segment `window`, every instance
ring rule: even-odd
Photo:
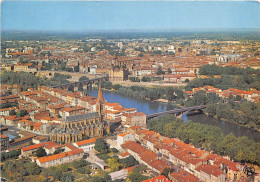
[[[234,174],[234,180],[238,179],[237,178],[237,174]]]

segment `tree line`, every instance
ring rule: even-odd
[[[222,155],[228,155],[234,160],[242,163],[246,162],[254,164],[260,164],[260,143],[257,143],[252,140],[250,140],[245,136],[238,138],[230,134],[225,136],[219,127],[209,126],[204,124],[189,122],[185,122],[181,119],[176,118],[174,115],[165,115],[149,121],[147,125],[148,129],[158,132],[162,135],[174,138],[178,138],[187,143],[192,143],[195,147],[199,147],[206,150],[213,151],[217,154]]]
[[[258,130],[260,129],[260,103],[256,103],[248,101],[238,96],[235,97],[231,95],[229,98],[224,99],[220,98],[217,94],[213,93],[208,93],[208,94],[204,91],[198,91],[192,96],[194,97],[189,97],[185,102],[185,106],[205,105],[207,106],[206,111],[207,114],[212,117],[216,116],[218,118],[237,123],[237,124],[245,126],[253,129]]]
[[[247,67],[248,68],[240,68],[231,66],[225,67],[218,66],[214,64],[212,65],[204,65],[200,67],[199,72],[200,75],[219,75],[223,74],[234,75],[239,75],[248,74],[250,75],[255,74],[259,74],[259,69],[255,69]]]
[[[7,84],[11,85],[16,84],[21,85],[24,90],[28,89],[29,88],[37,88],[38,86],[42,86],[42,85],[47,86],[60,85],[58,84],[68,83],[67,79],[72,77],[69,75],[64,75],[56,73],[54,75],[51,79],[44,78],[38,77],[30,73],[24,73],[26,72],[17,73],[12,71],[6,72],[8,71],[4,71],[1,75],[1,83],[3,84]]]
[[[215,65],[204,65],[200,67],[199,74],[202,75],[207,75],[212,77],[210,78],[199,78],[192,81],[188,83],[188,85],[184,88],[187,90],[192,90],[192,88],[203,87],[207,85],[210,85],[220,89],[225,90],[231,88],[235,88],[243,90],[247,90],[251,88],[255,89],[260,90],[260,70],[258,69],[246,68],[240,68],[229,66],[231,67],[222,67]],[[214,75],[219,75],[219,77],[215,79]]]
[[[173,87],[161,88],[148,88],[141,86],[137,86],[125,87],[121,85],[117,84],[116,85],[112,85],[112,83],[107,81],[103,81],[101,85],[104,88],[110,90],[114,89],[117,93],[131,97],[133,97],[139,99],[148,99],[152,101],[155,100],[162,98],[160,99],[166,99],[170,101],[178,100],[180,99],[184,99],[184,92],[181,90]]]
[[[159,81],[163,80],[163,77],[153,77],[145,76],[140,79],[137,77],[129,77],[129,80],[132,82],[142,82],[140,81],[145,82]]]
[[[205,87],[203,86],[209,85],[219,89],[226,90],[230,88],[234,88],[242,90],[250,90],[248,89],[253,88],[259,90],[260,90],[260,74],[255,75],[255,76],[247,74],[241,75],[231,75],[223,74],[218,78],[213,78],[215,77],[209,78],[200,78],[190,81],[186,87],[185,86],[185,90],[192,90],[192,88]]]

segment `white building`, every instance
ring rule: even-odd
[[[122,169],[122,170],[114,172],[109,174],[110,175],[112,180],[121,179],[126,179],[127,178],[128,170],[124,169]]]
[[[124,142],[131,140],[129,141],[134,141],[134,135],[130,133],[125,133],[117,135],[117,148],[118,150],[122,149],[121,144],[126,143]]]
[[[84,153],[82,149],[75,149],[77,150],[68,151],[70,152],[65,152],[49,156],[43,157],[38,158],[36,161],[37,165],[39,165],[41,167],[48,167],[58,165],[65,163],[75,161],[73,160],[78,160],[82,158]]]
[[[118,42],[117,46],[121,49],[123,48],[123,46],[122,42]]]
[[[94,150],[95,142],[96,142],[96,138],[91,138],[91,139],[80,141],[73,144],[75,146],[79,148],[84,150],[84,152],[86,152]]]
[[[97,65],[95,65],[90,68],[90,72],[88,73],[92,74],[96,74]]]
[[[168,52],[172,52],[175,53],[174,46],[173,45],[169,45],[168,50]]]
[[[95,49],[97,48],[93,47],[91,48],[91,52],[93,52],[97,50]]]

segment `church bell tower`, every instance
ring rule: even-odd
[[[97,95],[96,106],[96,113],[97,111],[100,117],[101,117],[101,121],[102,121],[105,115],[105,100],[104,100],[102,91],[101,86],[101,81],[99,84],[98,97]]]

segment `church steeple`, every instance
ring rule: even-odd
[[[100,117],[101,115],[101,120],[102,120],[105,114],[105,100],[104,100],[102,91],[101,87],[101,83],[99,83],[99,87],[98,94],[96,102],[96,113],[97,111]]]
[[[99,83],[99,90],[98,91],[97,102],[104,102],[103,94],[102,91],[101,87],[101,83]]]

